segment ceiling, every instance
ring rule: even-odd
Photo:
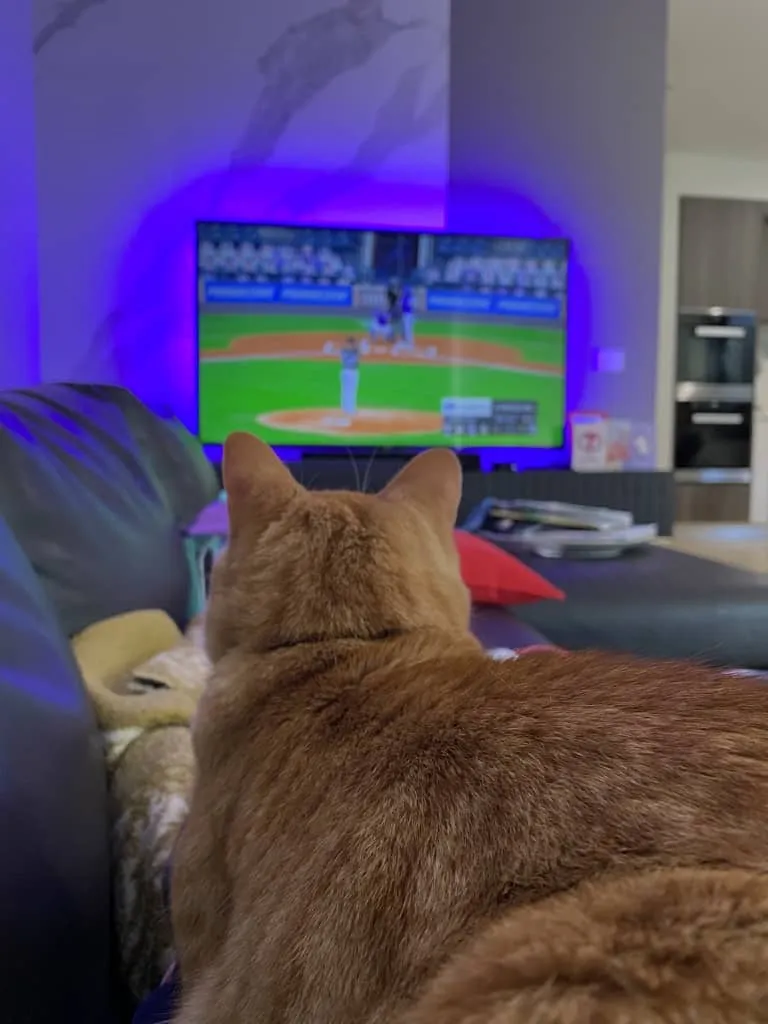
[[[768,0],[669,0],[669,8],[667,146],[669,150],[724,155],[746,159],[768,159]]]

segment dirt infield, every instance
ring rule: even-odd
[[[264,426],[290,431],[338,437],[439,433],[442,427],[441,414],[408,410],[379,408],[373,409],[359,409],[354,416],[346,417],[340,409],[320,408],[286,410],[263,414],[255,418]]]
[[[428,336],[420,338],[415,352],[397,351],[387,344],[375,344],[364,358],[365,363],[396,363],[406,365],[422,365],[426,363],[453,366],[457,363],[562,377],[561,367],[527,361],[519,350],[513,347],[482,341],[464,341],[454,338]],[[294,359],[299,358],[338,362],[340,353],[323,351],[328,340],[339,346],[343,338],[326,339],[316,332],[270,334],[237,337],[226,349],[205,351],[200,355],[203,361],[250,358],[257,359]]]

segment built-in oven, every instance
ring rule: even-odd
[[[714,307],[703,309],[682,309],[678,317],[677,348],[677,384],[734,385],[754,385],[757,326],[755,314]]]
[[[748,482],[751,461],[753,405],[753,389],[751,385],[709,385],[684,382],[677,387],[675,447],[675,466],[677,471],[686,471],[685,475],[706,482],[709,478],[716,482],[710,471],[721,471],[723,481]],[[684,478],[678,473],[678,479]]]
[[[675,454],[676,479],[705,483],[747,483],[750,477],[757,334],[757,320],[753,313],[716,307],[699,309],[682,309],[678,317]]]

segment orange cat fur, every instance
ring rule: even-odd
[[[754,680],[725,677],[695,664],[657,663],[600,654],[536,655],[500,664],[489,659],[468,632],[469,601],[460,577],[451,534],[462,486],[457,459],[445,450],[416,457],[379,496],[306,492],[264,444],[238,433],[225,446],[224,478],[230,501],[231,542],[214,575],[206,635],[215,670],[193,728],[198,774],[190,813],[175,852],[174,920],[183,991],[178,1024],[388,1024],[409,1013],[414,1024],[510,1024],[525,1021],[734,1021],[768,1019],[768,968],[758,968],[736,904],[754,890],[758,930],[767,930],[765,883],[758,874],[768,863],[768,688]],[[642,1002],[644,978],[653,974],[672,1001],[701,994],[701,1012],[667,1017],[661,1003],[645,1015],[606,1012],[598,979],[586,986],[582,979],[600,970]],[[698,925],[715,929],[694,954],[677,963],[662,939],[676,925],[683,937]],[[740,991],[719,993],[715,1006],[712,977],[740,979]],[[741,874],[679,875],[698,868],[742,870]],[[718,892],[717,921],[706,917],[711,892]],[[764,1016],[737,1016],[745,1001]],[[730,964],[713,974],[717,956]]]
[[[666,869],[585,883],[571,892],[516,910],[482,933],[446,965],[414,1007],[397,1024],[612,1024],[751,1024],[768,1020],[766,950],[768,943],[768,876],[753,872],[694,868]]]

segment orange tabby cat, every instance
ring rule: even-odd
[[[768,866],[768,690],[758,681],[725,677],[701,667],[595,654],[532,654],[519,661],[492,662],[468,632],[469,604],[451,537],[462,484],[458,462],[447,450],[417,456],[379,495],[306,492],[260,441],[238,433],[225,446],[224,476],[230,504],[231,542],[214,575],[207,631],[215,670],[193,729],[198,771],[190,816],[175,853],[174,917],[183,991],[177,1024],[495,1024],[590,1021],[743,1021],[768,1019],[768,885],[760,872]]]

